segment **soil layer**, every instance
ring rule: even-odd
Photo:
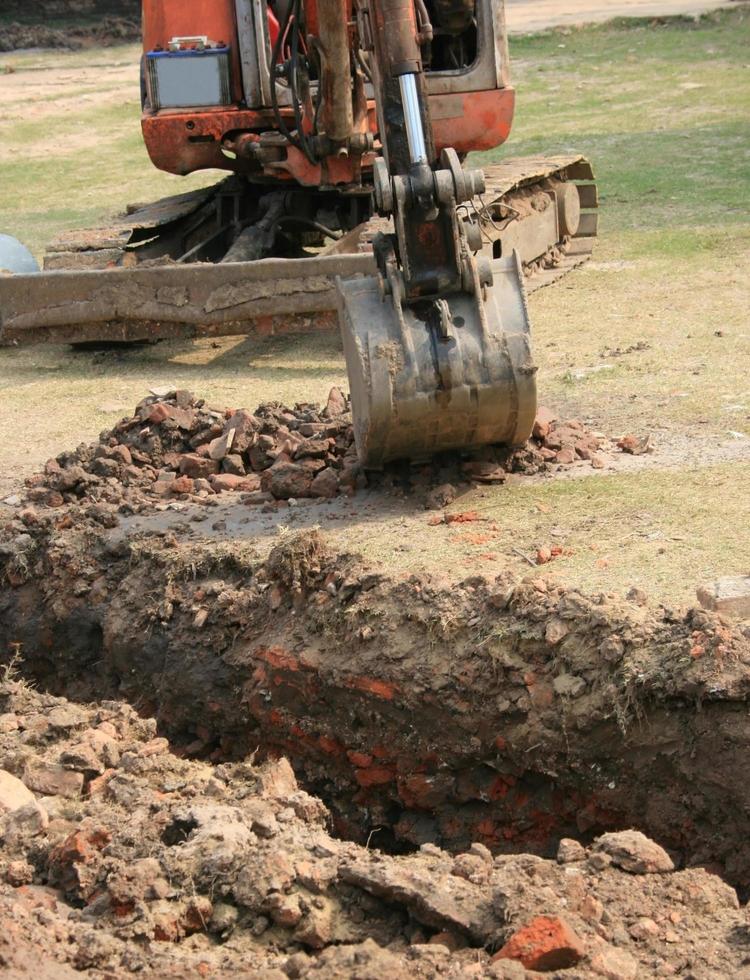
[[[181,547],[167,534],[162,540],[114,539],[88,526],[34,536],[33,564],[21,575],[17,555],[7,573],[17,583],[0,597],[5,634],[19,644],[32,677],[48,689],[88,698],[105,691],[154,712],[162,731],[201,757],[236,758],[256,749],[288,755],[303,780],[333,808],[340,835],[360,840],[377,831],[381,846],[407,849],[429,841],[457,851],[478,840],[496,852],[529,850],[548,855],[561,836],[584,836],[635,825],[675,851],[682,863],[715,866],[738,886],[750,883],[747,816],[750,800],[741,762],[747,750],[748,636],[705,611],[652,610],[609,596],[585,596],[538,579],[533,582],[473,579],[446,587],[423,576],[396,582],[348,557],[329,553],[317,531],[289,537],[263,562],[254,559],[251,545],[239,551],[214,541]]]
[[[237,758],[255,749],[288,755],[301,777],[332,806],[340,835],[361,840],[377,832],[381,846],[405,850],[430,841],[457,851],[478,840],[495,852],[528,849],[547,854],[562,835],[592,836],[605,830],[637,825],[677,852],[682,863],[714,865],[741,887],[750,884],[746,781],[741,779],[750,652],[747,630],[731,628],[713,613],[648,607],[643,593],[585,595],[546,578],[399,576],[335,551],[313,524],[315,502],[307,507],[308,531],[294,535],[278,523],[274,548],[222,535],[221,517],[205,535],[191,523],[187,533],[153,525],[140,532],[130,516],[191,504],[195,521],[220,512],[217,496],[238,494],[251,509],[288,509],[294,496],[355,494],[369,479],[357,470],[345,398],[334,389],[326,408],[262,406],[255,412],[214,413],[186,391],[152,396],[93,446],[62,454],[29,483],[5,528],[0,608],[5,634],[19,648],[34,679],[58,693],[126,698],[156,716],[162,730],[196,755]],[[410,493],[439,510],[457,491],[445,478],[502,480],[514,467],[533,473],[561,455],[559,433],[569,432],[578,447],[599,444],[580,428],[539,417],[535,444],[502,460],[493,449],[479,459],[378,475],[373,493]],[[445,511],[429,520],[472,523],[473,513]]]
[[[95,445],[60,454],[9,503],[0,536],[0,623],[10,686],[0,729],[9,740],[0,767],[42,796],[89,801],[71,811],[37,798],[6,817],[8,914],[14,922],[24,886],[57,889],[32,893],[32,906],[57,916],[59,902],[71,903],[95,929],[94,953],[77,925],[69,926],[84,951],[65,954],[75,969],[122,969],[139,957],[140,969],[191,971],[194,953],[209,955],[207,970],[236,967],[224,946],[238,926],[243,955],[258,955],[257,967],[350,976],[354,961],[370,964],[361,975],[470,975],[466,947],[483,975],[524,976],[488,958],[508,946],[512,964],[609,976],[666,975],[698,962],[707,978],[716,965],[745,955],[735,893],[707,872],[718,874],[744,893],[750,884],[749,790],[743,775],[750,689],[750,630],[704,610],[655,607],[643,593],[587,595],[545,577],[404,575],[340,552],[313,522],[331,503],[310,498],[303,533],[277,524],[273,543],[226,534],[221,499],[290,515],[325,471],[325,496],[359,494],[368,478],[354,467],[346,399],[334,390],[326,408],[271,406],[216,414],[184,391],[153,395]],[[540,416],[534,441],[518,454],[442,462],[436,468],[380,474],[365,491],[373,497],[410,496],[440,521],[473,524],[473,514],[443,508],[464,480],[534,479],[538,467],[563,467],[555,441],[565,432],[578,465],[603,442],[579,426]],[[688,876],[672,896],[709,895],[710,913],[685,935],[645,911],[616,929],[593,904],[593,930],[559,915],[591,899],[591,884],[553,863],[561,848],[598,875],[616,859],[646,871]],[[236,829],[236,809],[281,758],[288,759],[309,796],[298,808],[286,798],[299,792],[289,769],[285,799],[257,823]],[[258,844],[280,822],[326,863],[325,881],[294,886],[296,838]],[[34,720],[61,697],[94,703],[65,747],[55,741],[60,724]],[[116,807],[142,806],[157,814],[161,846],[120,830]],[[529,869],[549,901],[511,884],[523,914],[513,911],[494,869],[527,875]],[[251,855],[284,865],[252,873],[271,883],[261,895],[235,877]],[[698,954],[695,945],[714,914],[724,917],[719,945]],[[158,518],[177,506],[192,514],[188,531],[158,525]],[[218,817],[194,787],[211,778],[211,795],[230,800]],[[123,865],[148,860],[145,883],[129,879]],[[166,739],[152,749],[128,743],[167,736],[184,763],[167,754]],[[13,676],[18,666],[46,694],[36,695]],[[632,905],[675,901],[651,890]],[[362,901],[361,917],[350,931],[349,910]],[[59,811],[67,836],[49,835]],[[126,740],[114,748],[89,730]],[[625,837],[634,827],[659,843]],[[208,844],[223,840],[215,865]],[[149,531],[139,529],[134,516],[150,519]],[[629,884],[615,901],[634,900]],[[318,830],[297,829],[294,815]],[[199,529],[213,515],[210,535]]]
[[[331,836],[329,815],[321,802],[300,789],[286,760],[211,764],[178,757],[156,733],[156,723],[116,700],[81,706],[31,689],[11,673],[0,684],[0,810],[0,837],[0,962],[4,977],[74,978],[171,977],[304,978],[493,978],[520,980],[548,972],[567,977],[740,976],[748,951],[746,918],[734,890],[703,869],[675,871],[667,853],[637,832],[603,835],[587,850],[572,840],[562,841],[555,861],[524,855],[494,858],[479,842],[455,857],[428,843],[412,856],[392,857]]]

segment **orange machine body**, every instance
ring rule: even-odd
[[[216,44],[229,49],[230,67],[230,105],[153,110],[146,106],[142,118],[142,131],[150,158],[158,169],[182,175],[203,169],[221,169],[241,173],[246,171],[242,161],[225,154],[223,147],[227,135],[239,133],[258,134],[277,128],[272,110],[248,108],[244,102],[237,21],[234,0],[143,0],[143,53],[166,50],[172,38],[206,36]],[[503,143],[508,137],[513,119],[515,92],[509,85],[489,89],[429,95],[436,151],[451,146],[459,153],[491,149]],[[311,164],[301,152],[290,146],[285,159],[272,167],[266,177],[294,181],[305,186],[353,185],[361,182],[361,162],[366,168],[373,158],[330,158],[319,164]],[[374,102],[368,103],[367,125],[372,133],[378,132]],[[305,0],[306,19],[313,25],[316,20],[317,0]]]

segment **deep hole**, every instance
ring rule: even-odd
[[[319,759],[312,768],[292,758],[301,788],[322,800],[333,816],[328,831],[338,839],[353,840],[375,850],[394,855],[414,853],[422,844],[433,843],[447,850],[460,850],[444,840],[436,828],[443,807],[421,811],[409,810],[392,801],[378,802],[376,817],[371,805],[354,803],[361,789],[355,784],[343,783],[335,771],[321,776]],[[133,697],[131,680],[127,696],[123,696],[120,676],[102,669],[101,650],[101,633],[88,627],[87,634],[92,643],[85,654],[78,642],[76,649],[87,669],[80,675],[67,672],[38,670],[49,659],[45,656],[26,656],[22,671],[38,687],[52,694],[83,702],[111,699],[128,701],[144,718],[159,717],[160,698]],[[197,736],[206,718],[199,716],[189,728],[159,724],[158,734],[169,738],[175,754],[217,764],[241,759],[256,751],[258,760],[279,753],[272,748],[268,753],[263,746],[261,734],[255,730],[249,738],[237,738],[233,729],[224,740],[221,732],[211,733],[208,738]],[[546,837],[500,849],[507,853],[531,851],[553,857],[561,836],[574,837],[586,846],[598,834],[609,828],[595,827],[582,834],[568,827],[564,832],[552,829]],[[161,839],[168,847],[182,844],[198,826],[194,820],[175,820],[162,832]],[[524,775],[525,790],[538,793],[543,800],[549,793],[550,779],[542,774],[527,771]],[[450,807],[458,820],[463,813],[473,815],[467,819],[479,822],[482,802],[472,799],[462,804],[453,802]],[[383,715],[373,711],[368,713],[370,724],[382,727]],[[482,777],[487,781],[498,775],[490,769],[480,767]],[[369,723],[355,716],[352,729],[360,729]]]

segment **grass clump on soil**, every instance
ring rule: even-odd
[[[257,551],[249,541],[181,542],[179,548],[170,546],[169,541],[157,542],[150,535],[139,540],[130,541],[130,559],[132,563],[153,562],[168,570],[167,579],[171,582],[195,580],[199,578],[218,574],[249,579],[255,574],[259,560]]]

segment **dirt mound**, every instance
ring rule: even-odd
[[[489,446],[466,457],[448,453],[424,466],[392,465],[382,473],[364,472],[357,459],[348,401],[339,389],[333,388],[323,409],[313,404],[298,404],[292,410],[278,403],[264,403],[254,411],[212,408],[186,390],[154,394],[137,405],[134,415],[102,434],[97,445],[83,446],[47,462],[44,472],[27,480],[29,502],[55,507],[74,502],[95,502],[92,516],[104,523],[115,521],[114,514],[139,512],[162,500],[204,501],[223,491],[241,491],[250,504],[268,505],[303,498],[329,498],[369,487],[421,495],[427,507],[442,508],[470,483],[503,483],[511,472],[532,475],[575,465],[604,466],[606,459],[602,446],[610,446],[603,436],[589,432],[579,420],[559,421],[542,408],[531,440],[521,449]]]
[[[332,838],[326,807],[299,788],[289,764],[282,759],[257,764],[252,758],[216,765],[178,757],[156,733],[156,723],[119,701],[82,705],[36,692],[11,676],[0,684],[0,922],[0,959],[8,976],[23,976],[34,954],[34,971],[43,977],[203,976],[324,977],[473,977],[524,978],[530,971],[570,970],[570,976],[738,975],[747,952],[745,916],[732,889],[704,870],[675,871],[667,853],[635,832],[604,835],[588,849],[568,839],[560,842],[556,861],[524,855],[494,858],[480,843],[455,857],[428,843],[412,856],[393,857]]]
[[[0,53],[33,48],[53,48],[76,49],[93,46],[106,46],[141,40],[141,26],[137,20],[118,17],[103,17],[94,24],[58,27],[48,23],[12,23],[0,26]]]

